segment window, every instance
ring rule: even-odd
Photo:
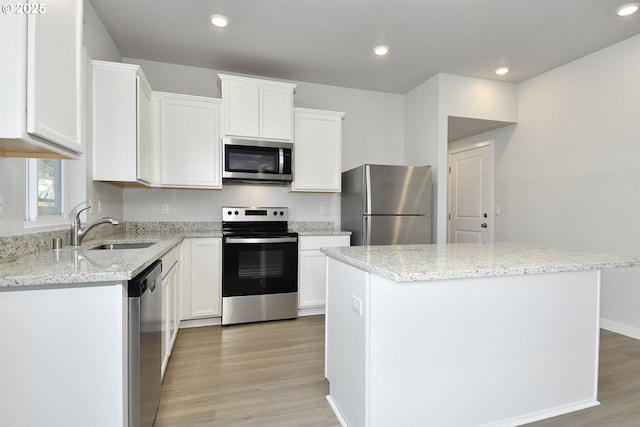
[[[68,206],[68,174],[66,161],[55,159],[26,159],[26,201],[25,218],[26,226],[56,224],[66,221],[64,216]]]

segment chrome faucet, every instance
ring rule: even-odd
[[[117,225],[121,223],[115,218],[106,217],[98,219],[88,224],[86,227],[82,228],[80,217],[80,214],[84,211],[90,208],[92,206],[87,206],[86,208],[79,210],[76,214],[73,210],[71,214],[72,217],[70,235],[70,246],[79,246],[86,233],[96,226],[102,224],[109,223],[113,225]]]

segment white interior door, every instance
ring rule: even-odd
[[[472,146],[449,154],[449,222],[448,243],[487,243],[493,241],[493,146],[491,142],[487,142]]]

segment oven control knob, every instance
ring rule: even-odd
[[[239,215],[239,212],[237,210],[233,213],[236,215]]]
[[[227,213],[228,215],[232,215],[232,211],[229,210]]]
[[[278,214],[277,211],[274,211],[273,214],[274,216]]]
[[[285,214],[283,213],[285,212],[281,211],[278,213],[282,216]]]

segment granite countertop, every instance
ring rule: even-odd
[[[533,274],[579,271],[640,266],[640,256],[634,257],[576,251],[513,243],[493,243],[489,244],[451,244],[380,246],[358,246],[320,249],[327,256],[364,270],[398,282],[405,282]]]
[[[43,286],[50,285],[109,282],[130,280],[176,245],[180,243],[187,233],[125,233],[121,235],[88,241],[77,247],[66,246],[58,250],[44,250],[28,254],[0,263],[0,287]],[[151,247],[139,249],[91,250],[90,248],[106,243],[118,242],[156,242]],[[220,231],[210,233],[213,237],[220,236]],[[198,233],[198,237],[209,237],[202,234]]]
[[[334,230],[326,229],[293,229],[292,231],[297,232],[299,236],[338,236],[345,235],[350,236],[352,233],[349,231]]]
[[[185,238],[222,238],[222,231],[218,228],[219,224],[197,223],[177,226],[171,223],[135,223],[131,230],[118,234],[85,241],[78,247],[65,246],[59,250],[41,250],[0,261],[0,289],[7,288],[75,284],[87,284],[130,280],[142,271],[154,261],[162,256]],[[314,227],[314,223],[303,223],[294,229],[302,236],[348,235],[352,233],[334,230],[323,223],[318,227]],[[138,249],[96,250],[89,249],[102,244],[118,242],[157,242],[150,247]]]

